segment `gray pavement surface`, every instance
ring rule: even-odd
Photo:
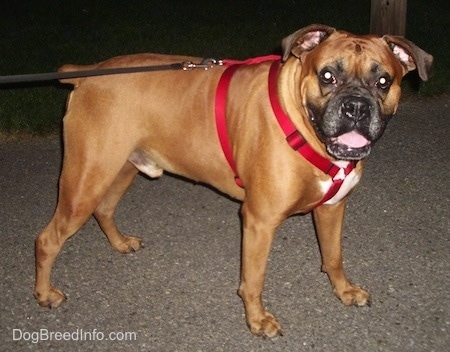
[[[66,245],[58,258],[53,274],[53,283],[67,294],[68,300],[62,307],[52,310],[39,307],[33,298],[34,266],[34,238],[47,223],[55,207],[61,150],[58,138],[37,140],[0,142],[0,351],[270,351],[448,351],[450,346],[449,213],[450,98],[433,100],[406,100],[368,161],[362,182],[348,204],[344,238],[344,254],[346,270],[351,279],[369,290],[374,297],[371,308],[344,307],[332,294],[326,275],[320,272],[320,254],[309,215],[289,218],[279,230],[271,254],[264,298],[266,306],[275,313],[283,325],[285,335],[274,341],[251,336],[245,324],[242,304],[236,293],[239,281],[240,241],[239,204],[221,196],[207,188],[165,175],[160,180],[152,181],[140,176],[122,201],[117,214],[117,222],[125,233],[141,235],[146,247],[133,255],[122,255],[113,251],[94,220],[90,220]]]

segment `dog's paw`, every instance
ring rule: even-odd
[[[49,291],[44,293],[36,291],[34,295],[37,300],[39,305],[43,307],[54,308],[56,308],[60,306],[67,298],[63,292],[56,288],[52,287],[50,287]]]
[[[271,313],[265,311],[263,315],[259,317],[250,319],[247,322],[250,329],[253,334],[259,336],[266,338],[275,338],[283,335],[280,323],[277,320]]]
[[[112,243],[111,245],[119,252],[125,254],[137,251],[138,250],[143,247],[142,241],[140,238],[131,236],[122,236],[122,240],[120,242]]]
[[[365,306],[370,306],[371,302],[371,298],[369,293],[360,287],[356,285],[348,285],[345,290],[339,291],[335,289],[335,293],[338,298],[342,301],[344,305],[350,306],[352,305],[360,307]]]

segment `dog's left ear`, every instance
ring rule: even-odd
[[[417,46],[412,42],[400,36],[385,35],[381,38],[387,42],[391,49],[393,53],[400,62],[406,69],[405,73],[409,71],[415,70],[417,68],[420,78],[424,81],[428,80],[433,61],[433,56],[429,54]]]
[[[330,35],[335,32],[337,32],[335,28],[324,25],[318,24],[314,24],[303,28],[297,31],[286,37],[282,40],[283,62],[287,60],[292,52],[293,56],[299,57],[303,52],[312,50],[314,48]]]

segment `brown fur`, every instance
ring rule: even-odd
[[[231,82],[227,110],[228,133],[239,175],[246,189],[238,187],[218,141],[214,116],[214,97],[218,81],[225,67],[217,67],[207,70],[151,72],[66,80],[75,87],[69,98],[64,123],[64,143],[65,149],[58,202],[54,217],[36,240],[36,277],[35,296],[41,306],[58,307],[65,299],[64,293],[50,285],[50,275],[53,264],[65,241],[81,227],[91,214],[95,216],[112,246],[122,254],[141,248],[141,239],[121,235],[114,222],[113,215],[118,202],[140,169],[156,178],[164,170],[206,183],[231,196],[242,201],[243,234],[242,253],[242,273],[239,293],[244,303],[248,325],[253,333],[273,337],[281,332],[281,326],[273,315],[263,308],[261,298],[268,255],[276,229],[289,215],[306,212],[323,197],[319,182],[330,179],[290,148],[275,119],[268,100],[267,75],[270,62],[239,68]],[[286,60],[280,72],[278,88],[281,103],[295,125],[318,153],[329,158],[323,142],[317,137],[304,107],[309,100],[325,107],[328,100],[319,85],[316,75],[317,67],[334,57],[337,52],[344,52],[347,74],[364,77],[370,60],[377,60],[395,78],[390,91],[381,103],[382,108],[390,113],[395,112],[400,94],[399,83],[407,70],[393,54],[385,40],[373,37],[356,37],[344,32],[336,32],[330,27],[314,25],[297,32],[283,41]],[[366,291],[350,283],[343,271],[341,251],[341,235],[346,197],[334,205],[323,205],[313,210],[323,261],[323,270],[328,274],[335,293],[347,305],[367,305],[371,299]],[[186,61],[200,62],[199,58],[141,54],[118,57],[89,67],[66,65],[62,71],[144,65],[155,65]],[[306,42],[306,34],[317,31],[329,38],[316,48]],[[360,175],[363,163],[359,162],[356,171]]]

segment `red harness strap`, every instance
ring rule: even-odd
[[[321,200],[316,206],[324,203],[332,198],[339,190],[345,178],[356,167],[356,162],[353,161],[348,163],[347,167],[341,168],[326,158],[317,153],[306,141],[283,110],[278,100],[277,89],[277,77],[280,64],[280,57],[272,55],[268,56],[255,58],[244,61],[225,60],[224,64],[229,65],[222,75],[219,81],[215,99],[216,126],[222,148],[228,162],[235,175],[235,179],[238,186],[243,187],[243,184],[238,175],[227,133],[226,118],[226,105],[228,89],[231,79],[236,69],[243,65],[255,64],[267,61],[273,61],[269,73],[268,85],[269,87],[269,96],[273,111],[289,145],[313,165],[331,177],[333,182],[329,189]]]
[[[241,180],[237,175],[237,169],[234,160],[227,132],[226,117],[226,105],[228,92],[228,88],[232,77],[237,68],[241,65],[239,64],[234,64],[226,68],[224,72],[221,77],[216,91],[215,102],[215,106],[216,126],[218,134],[222,149],[227,160],[229,164],[235,175],[235,181],[238,186],[243,187],[243,184]]]
[[[306,141],[299,131],[295,127],[290,119],[283,110],[279,102],[277,92],[277,76],[280,64],[279,60],[272,62],[269,73],[269,94],[271,105],[279,124],[286,136],[286,140],[293,149],[297,151],[307,160],[316,167],[331,177],[333,182],[331,186],[320,202],[316,206],[320,205],[331,199],[339,190],[345,178],[356,166],[356,162],[354,161],[349,162],[345,168],[341,168],[326,158],[317,153]]]
[[[235,175],[235,181],[238,186],[243,187],[243,184],[241,180],[238,176],[237,169],[234,160],[231,147],[229,141],[226,122],[226,107],[229,84],[234,73],[240,66],[245,65],[257,64],[262,62],[269,61],[279,60],[280,56],[275,55],[252,58],[244,61],[230,60],[223,60],[223,64],[228,66],[220,78],[216,92],[215,101],[215,105],[216,127],[223,152],[229,164]]]

